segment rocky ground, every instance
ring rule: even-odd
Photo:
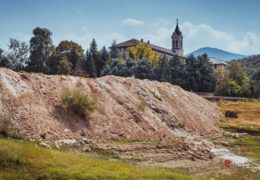
[[[174,86],[168,83],[161,83],[156,81],[140,80],[133,78],[125,78],[113,76],[108,76],[95,79],[68,76],[21,73],[14,72],[8,69],[0,68],[0,111],[5,114],[12,116],[14,127],[20,130],[22,134],[31,139],[44,139],[48,140],[75,139],[85,136],[93,139],[113,139],[117,138],[136,139],[175,139],[178,135],[179,129],[201,136],[208,136],[217,134],[219,130],[216,125],[219,114],[219,108],[214,104],[193,93],[187,92],[178,86]],[[99,106],[87,119],[83,119],[75,114],[64,111],[61,107],[60,96],[63,87],[67,87],[87,92],[97,99]]]

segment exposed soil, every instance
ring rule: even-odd
[[[133,78],[125,78],[113,76],[108,76],[94,79],[69,76],[57,75],[53,76],[33,73],[18,73],[4,68],[0,68],[0,111],[11,115],[13,119],[14,127],[19,129],[21,133],[31,139],[40,139],[53,140],[79,138],[84,134],[87,138],[100,139],[122,138],[131,139],[176,139],[178,136],[176,129],[182,129],[195,135],[206,136],[213,136],[218,134],[219,130],[216,125],[219,114],[219,109],[216,105],[193,93],[184,90],[178,86],[175,86],[168,83],[161,83],[156,81],[140,80]],[[99,103],[99,107],[87,119],[83,119],[75,114],[67,112],[61,108],[60,94],[63,87],[76,88],[89,93],[97,99]]]

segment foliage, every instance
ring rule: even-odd
[[[25,42],[21,42],[15,39],[10,38],[10,44],[8,46],[10,51],[7,55],[7,58],[10,63],[11,70],[12,69],[16,71],[18,71],[23,70],[28,60],[28,54],[29,50],[28,46]]]
[[[121,61],[118,59],[113,59],[111,60],[111,64],[107,64],[103,71],[102,70],[102,75],[113,75],[126,77],[133,76],[135,72],[134,72],[136,65],[136,61],[135,61],[130,58],[129,58],[125,61]]]
[[[93,111],[97,108],[98,104],[96,99],[87,93],[85,93],[77,89],[69,90],[71,89],[65,88],[64,88],[61,93],[61,99],[62,105],[65,109],[73,112],[83,117],[86,117]]]
[[[152,66],[151,62],[145,59],[141,59],[143,60],[138,61],[134,69],[135,78],[136,77],[140,79],[153,79],[154,77]]]
[[[87,51],[86,55],[87,53],[87,59],[85,65],[86,63],[85,67],[86,65],[86,70],[90,76],[91,77],[95,78],[96,76],[97,78],[97,73],[95,61],[93,56],[92,53],[88,53]]]
[[[97,44],[95,40],[96,39],[93,39],[90,45],[89,53],[91,54],[95,63],[97,77],[100,77],[101,73],[102,70],[105,64],[105,62],[101,59],[101,55],[99,51],[98,52]]]
[[[119,58],[119,55],[116,46],[115,48],[116,42],[116,40],[113,40],[111,47],[110,55],[112,59]]]
[[[223,70],[215,71],[216,79],[217,77],[216,90],[216,94],[219,95],[235,96],[252,97],[259,97],[260,95],[260,90],[259,88],[260,86],[258,82],[252,80],[246,72],[245,69],[242,68],[240,63],[236,61],[232,61],[234,62],[230,62],[230,66],[227,70]]]
[[[45,28],[42,28],[38,27],[33,30],[33,36],[30,41],[30,55],[28,63],[28,68],[27,66],[28,71],[37,72],[47,72],[46,62],[50,57],[53,50],[53,45],[51,37],[52,34],[51,31]]]
[[[5,55],[3,50],[1,48],[0,51],[0,67],[2,67],[11,68],[11,64],[8,59]]]
[[[54,74],[58,73],[59,74],[67,74],[65,75],[72,74],[77,75],[76,72],[81,66],[84,55],[83,54],[83,48],[78,44],[72,41],[66,41],[66,40],[60,42],[56,49],[52,51],[52,56],[48,59],[47,64],[49,73]],[[79,64],[80,66],[77,65]],[[64,68],[66,69],[61,69]]]
[[[102,52],[98,51],[97,44],[95,40],[96,39],[93,39],[90,45],[89,51],[88,49],[86,52],[86,58],[85,65],[85,69],[91,77],[95,78],[96,77],[100,77],[101,75],[101,73],[105,66],[108,61],[109,57],[109,55],[105,47],[103,47],[101,51]]]
[[[73,65],[72,64],[68,59],[67,56],[61,56],[59,61],[58,64],[57,70],[57,74],[63,74],[67,75],[71,74]]]
[[[250,56],[245,58],[241,60],[237,60],[236,62],[238,62],[241,66],[241,67],[245,68],[246,71],[251,78],[259,83],[260,83],[260,55],[252,55],[254,56]]]
[[[216,78],[215,90],[215,94],[218,95],[222,95],[227,94],[227,91],[229,79],[229,71],[226,69],[215,69],[214,74]]]
[[[156,69],[155,67],[154,73],[155,71],[156,79],[159,81],[167,81],[168,77],[168,74],[167,74],[169,63],[167,57],[166,59],[166,55],[165,55],[158,61],[158,65]]]
[[[209,62],[208,56],[205,54],[201,55],[196,58],[192,55],[190,56],[186,59],[185,70],[185,74],[184,79],[186,82],[185,88],[190,90],[202,92],[211,92],[214,90],[215,80],[213,68],[211,64]]]
[[[153,68],[155,68],[156,67],[160,57],[159,58],[159,54],[151,49],[148,45],[149,44],[142,43],[135,46],[131,47],[128,48],[129,54],[129,56],[133,59],[138,61],[144,59],[146,59],[150,61]]]
[[[170,83],[179,85],[183,87],[185,87],[185,81],[184,77],[188,78],[190,77],[186,77],[185,71],[186,73],[185,65],[181,63],[180,58],[177,56],[176,56],[171,59],[170,59],[168,68],[167,69],[167,79]]]

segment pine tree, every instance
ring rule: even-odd
[[[178,56],[174,56],[169,62],[169,64],[167,74],[168,81],[172,83],[173,84],[180,85],[178,86],[185,87],[185,78],[184,80],[185,72],[185,68],[182,64],[180,58]]]
[[[105,46],[104,45],[101,51],[101,55],[100,60],[101,58],[100,66],[100,70],[99,74],[101,77],[101,72],[102,72],[105,66],[105,65],[109,60],[109,54]]]
[[[197,57],[198,66],[199,75],[197,81],[199,85],[199,87],[198,91],[203,92],[213,92],[215,88],[216,79],[215,79],[213,66],[212,65],[209,61],[208,56],[205,54],[202,55]]]
[[[113,40],[111,47],[110,55],[112,59],[117,58],[119,58],[119,54],[116,47],[115,48],[116,42],[116,40]]]
[[[91,77],[96,78],[97,76],[97,72],[95,63],[92,53],[88,53],[87,61],[86,65],[87,63],[86,67],[87,65],[87,71],[90,76]]]
[[[101,73],[105,64],[104,63],[101,58],[101,55],[99,51],[98,50],[97,44],[95,40],[96,39],[93,39],[90,45],[89,53],[91,53],[94,61],[96,72],[96,76],[99,77],[101,76]]]
[[[168,64],[169,66],[168,60],[165,54],[159,61],[158,63],[158,67],[155,70],[156,79],[159,81],[167,81],[167,74]]]
[[[151,62],[147,60],[143,59],[139,61],[135,67],[134,71],[135,77],[139,78],[140,79],[153,79],[154,76]]]

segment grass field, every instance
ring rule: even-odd
[[[179,170],[160,168],[149,168],[139,167],[125,163],[102,159],[94,157],[89,157],[81,154],[64,151],[51,150],[40,147],[36,144],[28,142],[6,139],[0,139],[0,179],[42,179],[115,179],[192,179],[181,170]]]
[[[222,118],[220,126],[227,129],[238,131],[242,131],[260,133],[260,102],[259,100],[257,101],[251,101],[245,102],[239,101],[235,102],[229,101],[222,101],[218,102],[219,107],[220,107],[222,112],[224,113],[229,110],[233,111],[238,112],[238,118],[236,119],[226,118]]]
[[[230,169],[228,174],[224,175],[220,174],[214,174],[202,176],[196,176],[188,175],[187,171],[183,169],[155,168],[139,167],[134,165],[113,160],[107,160],[95,157],[91,157],[81,154],[75,152],[52,150],[40,147],[35,143],[17,140],[5,139],[0,138],[0,179],[8,180],[19,179],[29,180],[32,179],[42,180],[49,179],[87,179],[91,180],[98,179],[106,180],[113,179],[113,180],[120,179],[152,179],[161,180],[168,179],[172,180],[176,179],[180,180],[191,179],[200,179],[204,180],[213,178],[216,179],[235,179],[233,180],[242,179],[240,180],[249,179],[258,179],[258,173],[246,169],[236,168]]]

